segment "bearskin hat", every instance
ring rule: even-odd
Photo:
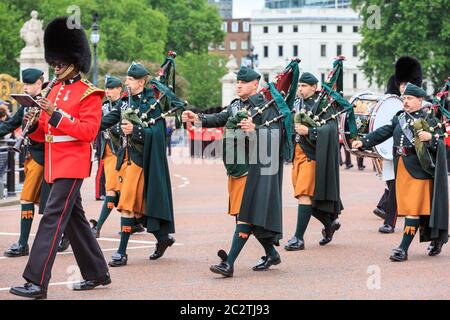
[[[416,85],[420,87],[422,86],[422,70],[420,62],[416,58],[408,56],[403,56],[398,59],[395,65],[395,75],[396,81],[399,86],[403,82],[409,82]]]
[[[80,26],[72,25],[70,22],[68,17],[59,17],[50,22],[46,28],[44,34],[44,38],[45,58],[47,63],[58,61],[75,65],[82,73],[88,73],[91,65],[91,52],[88,40],[85,32]]]

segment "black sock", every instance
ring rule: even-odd
[[[405,218],[405,225],[402,239],[401,243],[399,247],[404,250],[408,251],[410,245],[415,235],[419,228],[420,224],[420,219],[413,219]]]
[[[233,266],[235,261],[248,239],[251,233],[251,225],[243,224],[237,224],[233,238],[232,245],[228,254],[227,262],[232,266]]]
[[[34,204],[32,203],[30,204],[21,204],[21,221],[20,225],[21,225],[20,231],[19,244],[23,246],[26,246],[28,242],[30,232],[34,216]]]
[[[331,226],[332,221],[330,216],[331,215],[318,209],[314,209],[312,213],[312,215],[322,223],[326,229],[330,228]]]
[[[257,239],[263,247],[267,256],[276,256],[278,253],[275,248],[273,243],[272,239],[268,238],[257,238]]]
[[[106,196],[106,197],[104,201],[100,215],[98,220],[97,229],[100,230],[110,214],[112,210],[115,206],[116,201],[116,197],[114,196]]]
[[[128,242],[131,234],[132,228],[134,224],[134,218],[126,218],[122,217],[121,220],[121,234],[119,247],[117,252],[123,255],[125,255]]]
[[[312,206],[310,205],[305,205],[299,204],[298,207],[298,212],[297,225],[295,235],[297,238],[303,241],[304,239],[304,234],[306,230],[310,220],[312,213]]]

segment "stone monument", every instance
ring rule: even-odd
[[[236,84],[237,82],[236,77],[236,73],[238,70],[238,66],[235,57],[231,54],[226,65],[228,72],[221,80],[222,86],[222,107],[227,106],[231,101],[237,97],[236,92]]]
[[[18,61],[20,64],[20,70],[28,68],[38,68],[44,72],[44,78],[47,82],[49,77],[48,66],[45,61],[43,37],[44,36],[43,25],[42,20],[38,20],[38,12],[34,10],[30,13],[31,19],[26,22],[23,26],[20,31],[20,36],[25,42],[26,46],[21,50],[20,57]],[[21,71],[20,74],[21,77]]]

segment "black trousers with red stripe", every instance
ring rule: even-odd
[[[58,244],[60,242],[63,232],[69,238],[71,246],[82,276],[86,280],[94,280],[102,277],[109,271],[102,252],[98,243],[91,231],[90,226],[85,216],[81,201],[80,189],[84,179],[58,179],[51,186],[50,194],[41,220],[38,229],[23,276],[26,280],[47,289],[51,276],[51,272],[56,256]]]

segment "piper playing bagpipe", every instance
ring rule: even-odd
[[[338,216],[343,208],[340,198],[339,177],[339,137],[335,111],[332,106],[335,99],[330,93],[331,88],[336,87],[340,92],[342,88],[343,65],[342,64],[343,58],[339,57],[335,62],[327,80],[322,86],[322,90],[316,93],[318,80],[312,73],[304,72],[300,77],[298,90],[299,96],[294,105],[295,117],[295,148],[293,160],[292,179],[294,190],[294,195],[298,200],[298,206],[297,227],[294,235],[285,246],[286,251],[296,251],[305,249],[304,237],[311,215],[316,218],[325,226],[322,230],[323,239],[318,243],[323,246],[331,241],[336,230],[340,228]]]
[[[284,161],[290,158],[291,154],[292,119],[290,109],[293,105],[298,79],[298,60],[293,60],[283,72],[276,78],[276,83],[271,83],[259,93],[246,97],[248,101],[247,107],[229,118],[226,124],[225,148],[227,152],[235,147],[233,142],[236,137],[232,135],[227,135],[227,131],[235,132],[241,130],[248,136],[248,148],[245,149],[243,158],[249,161],[241,164],[241,168],[245,171],[247,175],[243,191],[241,204],[238,209],[237,223],[231,246],[227,254],[223,249],[218,252],[221,262],[210,267],[211,271],[226,277],[232,277],[234,272],[234,263],[252,233],[263,247],[265,254],[252,269],[256,271],[262,271],[281,263],[281,258],[273,245],[278,245],[282,235],[282,212],[281,193]],[[252,69],[242,68],[237,77],[241,81],[252,80],[252,78],[245,78],[245,74],[256,75]],[[280,116],[282,113],[287,121],[279,121],[266,124],[272,119]],[[234,163],[226,163],[228,171],[234,168]],[[252,86],[253,92],[257,90],[257,82]],[[281,93],[283,91],[287,93],[285,99]],[[259,80],[259,74],[253,80]],[[269,103],[272,99],[276,103]]]
[[[442,140],[442,131],[432,109],[426,111],[422,109],[422,103],[426,93],[423,89],[413,84],[408,83],[403,94],[404,102],[404,110],[397,113],[390,123],[365,136],[361,141],[354,141],[351,147],[366,149],[381,143],[391,137],[394,137],[394,160],[396,180],[396,197],[399,216],[406,216],[403,236],[400,246],[393,251],[390,257],[391,261],[404,261],[408,259],[408,249],[416,233],[420,230],[420,242],[431,241],[428,251],[430,257],[439,254],[444,243],[448,242],[448,188],[445,145]]]
[[[171,78],[174,82],[174,53],[170,52],[157,77],[151,80],[151,87],[146,87],[149,76],[147,69],[141,64],[133,62],[128,70],[125,84],[129,94],[122,99],[122,104],[102,119],[101,131],[121,122],[121,139],[122,143],[117,153],[118,160],[116,168],[119,172],[119,183],[120,197],[117,208],[121,213],[121,241],[117,252],[113,255],[109,265],[113,267],[123,266],[127,264],[126,247],[134,226],[140,223],[150,232],[154,234],[158,242],[154,253],[150,257],[150,261],[160,258],[168,247],[173,245],[175,240],[170,234],[175,233],[171,184],[166,154],[165,123],[163,115],[166,107],[174,107],[178,110],[184,108],[185,103],[178,99],[173,92],[174,88],[169,88],[167,83]],[[161,121],[153,121],[149,123],[148,119],[161,119]]]

